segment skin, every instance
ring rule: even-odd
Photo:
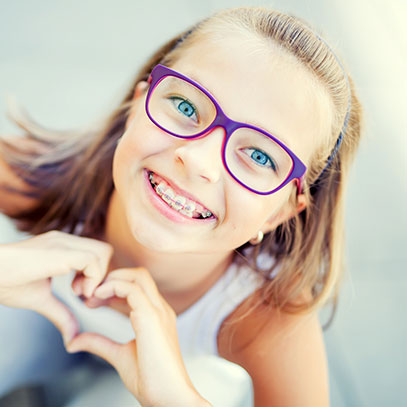
[[[257,235],[258,231],[268,232],[306,206],[305,197],[299,194],[296,209],[287,203],[294,186],[294,182],[274,194],[266,196],[257,195],[243,188],[231,178],[223,166],[220,154],[224,131],[220,128],[214,129],[207,137],[187,141],[170,136],[153,124],[144,111],[147,82],[140,82],[135,89],[134,106],[126,124],[126,130],[116,150],[113,165],[114,192],[108,209],[105,240],[115,248],[111,268],[143,266],[148,269],[163,296],[178,314],[191,305],[213,285],[230,263],[233,250]],[[257,125],[280,138],[307,166],[313,152],[321,141],[324,133],[329,134],[328,98],[309,73],[288,55],[254,37],[249,41],[241,41],[238,35],[227,35],[215,43],[206,40],[186,50],[172,68],[195,80],[211,92],[226,114],[233,119]],[[150,204],[146,196],[143,175],[144,167],[164,176],[195,196],[217,215],[217,222],[181,225],[164,217]]]

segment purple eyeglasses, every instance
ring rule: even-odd
[[[157,65],[152,71],[148,81],[150,85],[146,100],[146,112],[151,121],[158,127],[173,136],[185,139],[193,139],[208,135],[214,128],[221,127],[225,130],[222,148],[222,161],[225,168],[228,172],[240,185],[256,194],[268,195],[276,192],[292,181],[296,179],[297,193],[300,195],[306,167],[292,151],[270,133],[249,124],[235,121],[228,118],[212,95],[199,84],[185,76],[163,65]]]

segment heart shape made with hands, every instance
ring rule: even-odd
[[[193,385],[187,373],[179,346],[176,324],[176,313],[161,295],[149,272],[144,268],[126,268],[113,270],[89,297],[83,296],[83,277],[77,274],[72,283],[73,291],[84,300],[85,304],[92,308],[108,305],[129,317],[134,333],[134,339],[122,344],[96,333],[86,332],[77,334],[66,346],[68,352],[88,351],[102,358],[112,365],[118,372],[127,388],[134,394],[139,401],[148,405],[168,405],[169,400],[174,400],[178,403],[182,400],[186,400],[193,405],[197,399],[202,400]]]
[[[128,317],[129,317],[131,310],[130,306],[128,304],[126,299],[113,295],[109,297],[105,298],[100,298],[100,295],[96,296],[94,291],[91,296],[86,296],[84,289],[85,278],[82,273],[77,273],[72,281],[72,289],[74,293],[87,307],[92,308],[98,308],[104,306],[110,307],[115,310]]]

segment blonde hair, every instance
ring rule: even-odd
[[[189,48],[202,38],[212,38],[228,29],[233,33],[236,29],[254,34],[267,43],[279,47],[305,66],[324,87],[332,101],[333,117],[330,133],[312,157],[305,179],[305,194],[309,203],[306,209],[265,236],[261,244],[252,247],[249,242],[236,249],[235,261],[246,263],[265,277],[260,302],[249,305],[249,311],[264,303],[270,304],[275,309],[294,314],[312,312],[332,300],[334,307],[330,322],[335,312],[339,289],[344,273],[344,208],[346,184],[351,163],[358,146],[361,130],[361,108],[351,79],[326,43],[305,23],[298,18],[269,9],[248,7],[224,10],[200,22],[163,45],[142,67],[121,104],[98,129],[75,132],[53,132],[39,126],[25,114],[15,111],[11,117],[25,132],[25,137],[39,144],[38,150],[22,150],[16,140],[0,140],[0,146],[3,156],[16,173],[32,187],[31,191],[20,193],[38,198],[37,207],[11,216],[19,229],[35,235],[54,229],[66,229],[73,234],[80,221],[85,223],[80,235],[98,238],[103,234],[107,208],[113,190],[112,163],[117,140],[123,133],[132,104],[134,89],[138,82],[147,79],[154,66],[159,63],[170,66]],[[329,166],[321,173],[342,129],[348,107],[349,121],[343,136],[343,142]],[[273,266],[266,270],[257,268],[257,258],[262,253],[269,253],[275,260]],[[291,201],[294,206],[296,197],[294,192]],[[277,269],[278,273],[271,279],[271,273]],[[41,154],[44,148],[48,150],[47,154]]]

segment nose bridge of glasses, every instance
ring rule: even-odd
[[[205,132],[198,137],[198,139],[205,138],[212,135],[211,140],[215,141],[216,139],[212,133],[217,130],[223,131],[223,135],[221,140],[221,151],[223,152],[225,148],[227,142],[230,137],[235,130],[242,126],[240,123],[232,120],[227,117],[219,107],[217,113],[217,114],[214,120],[211,125],[207,128]],[[222,152],[222,158],[224,155]],[[212,143],[208,143],[207,145]]]
[[[201,140],[199,148],[204,148],[204,146],[214,146],[215,149],[219,149],[218,144],[221,143],[222,148],[226,140],[226,130],[223,126],[219,125],[215,125],[215,121],[205,132],[195,139]],[[208,147],[211,149],[213,147]]]
[[[240,127],[241,127],[241,124],[231,119],[219,108],[218,107],[217,115],[214,121],[210,127],[209,129],[219,127],[223,128],[225,132],[226,139],[225,142],[229,138],[234,131]]]

